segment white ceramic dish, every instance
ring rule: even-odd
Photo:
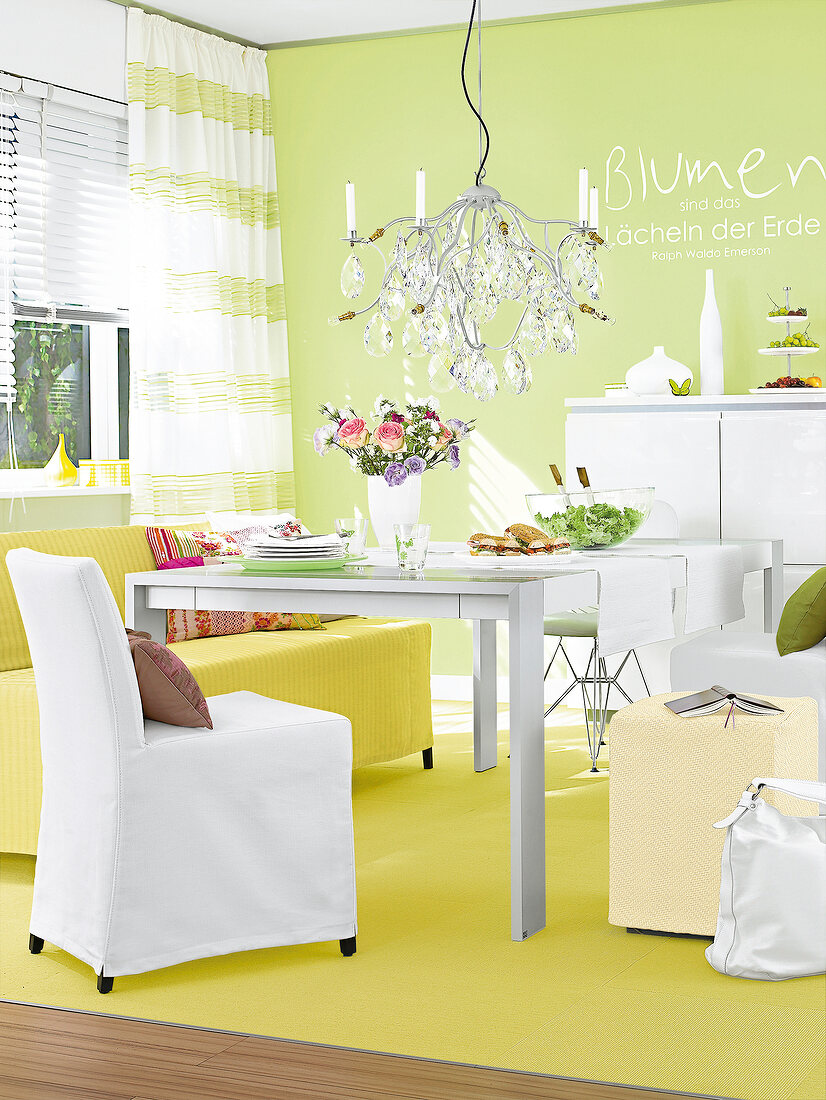
[[[758,349],[758,354],[769,356],[784,356],[788,355],[795,356],[806,355],[818,352],[821,348],[801,347],[791,347],[779,348],[762,348]]]

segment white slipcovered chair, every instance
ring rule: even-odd
[[[805,696],[814,698],[818,708],[818,780],[826,783],[826,640],[809,649],[780,656],[773,633],[746,633],[734,631],[712,631],[677,646],[671,653],[671,686],[673,691],[699,691],[718,684],[734,691],[777,697],[795,698]]]
[[[29,944],[36,955],[46,940],[89,964],[98,976],[99,992],[110,992],[114,976],[140,973],[194,959],[251,949],[338,939],[344,956],[356,952],[356,927],[351,780],[352,742],[350,721],[343,717],[242,692],[208,698],[214,729],[189,729],[143,719],[134,665],[117,607],[99,566],[91,559],[59,557],[16,548],[5,556],[31,649],[40,713],[43,772],[43,794]]]

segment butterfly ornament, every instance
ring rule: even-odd
[[[689,378],[684,381],[680,386],[674,379],[669,379],[669,383],[673,396],[685,396],[689,394],[689,392],[692,380]]]

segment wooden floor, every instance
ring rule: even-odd
[[[377,1100],[396,1097],[405,1100],[644,1100],[685,1095],[416,1059],[126,1019],[0,1002],[0,1100],[288,1100]]]

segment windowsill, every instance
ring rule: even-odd
[[[41,497],[68,497],[119,496],[129,495],[131,491],[130,487],[99,487],[79,486],[61,487],[35,486],[23,484],[16,488],[10,486],[8,482],[0,482],[0,499],[7,499]]]

